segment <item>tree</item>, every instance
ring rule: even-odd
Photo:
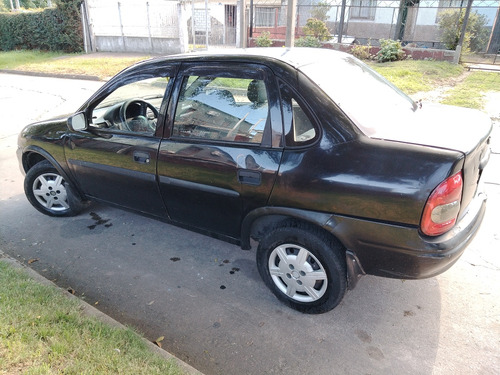
[[[487,17],[476,12],[471,12],[469,17],[462,49],[465,52],[480,52],[484,50],[488,41],[489,35],[488,30],[486,29]],[[465,13],[459,9],[451,9],[442,12],[439,17],[439,28],[442,32],[441,36],[441,40],[445,45],[447,49],[454,50],[456,49],[459,39]]]
[[[328,18],[327,12],[328,13],[332,6],[325,1],[321,1],[312,8],[311,13],[312,18],[313,18],[326,22]]]
[[[330,40],[331,36],[329,31],[325,24],[325,22],[315,18],[311,18],[307,20],[306,25],[302,28],[303,33],[307,36],[311,36],[316,38],[320,41],[325,41]]]

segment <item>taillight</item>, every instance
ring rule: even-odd
[[[424,234],[431,236],[436,236],[444,233],[449,230],[455,225],[460,209],[460,204],[462,196],[462,189],[463,185],[462,172],[459,172],[448,178],[436,187],[431,194],[425,206],[421,222],[421,229]]]

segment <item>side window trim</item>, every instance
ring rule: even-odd
[[[317,122],[305,100],[292,88],[285,82],[280,79],[278,81],[282,108],[285,143],[287,147],[303,147],[314,143],[320,136],[320,128],[317,123]],[[310,133],[312,129],[314,134],[311,138],[310,135],[304,140],[295,140],[295,115],[291,107],[288,114],[285,107],[286,103],[289,99],[291,106],[293,101],[297,104],[305,118],[312,128],[308,131]]]

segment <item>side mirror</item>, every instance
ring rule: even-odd
[[[84,113],[80,112],[72,116],[68,119],[68,124],[69,128],[73,131],[78,131],[87,130],[87,122]]]

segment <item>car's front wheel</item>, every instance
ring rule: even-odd
[[[344,296],[347,286],[346,267],[340,244],[328,235],[307,226],[294,225],[294,223],[288,223],[272,230],[261,239],[257,253],[257,264],[261,277],[277,298],[289,306],[301,312],[316,314],[326,312],[337,306]]]
[[[46,161],[42,161],[34,166],[27,172],[24,183],[24,187],[26,195],[29,201],[36,209],[45,214],[51,216],[73,216],[82,211],[86,203],[78,199],[74,194],[64,178],[50,162]]]

